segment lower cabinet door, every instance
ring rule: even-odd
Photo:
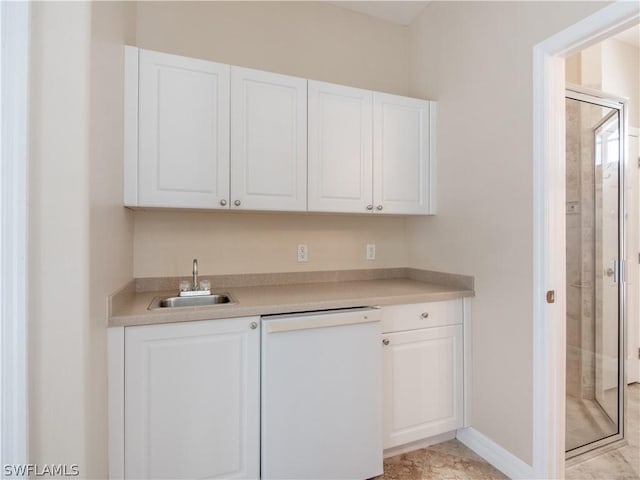
[[[257,317],[130,327],[125,329],[125,478],[135,479],[259,478],[260,321]]]
[[[463,335],[462,325],[455,325],[383,334],[383,428],[384,438],[383,445],[385,449],[409,443],[460,428],[463,423]]]

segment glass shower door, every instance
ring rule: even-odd
[[[619,362],[618,351],[618,318],[619,314],[618,301],[620,285],[618,271],[619,246],[618,229],[619,214],[618,210],[619,192],[619,120],[617,111],[612,111],[594,131],[596,163],[596,207],[595,212],[596,224],[596,260],[598,276],[596,284],[595,351],[595,398],[597,403],[604,411],[613,424],[618,415],[618,366]]]
[[[570,457],[622,438],[623,432],[623,353],[622,348],[624,301],[621,263],[623,248],[622,236],[623,178],[622,134],[623,104],[575,91],[568,91],[566,101],[566,198],[567,202],[566,233],[567,308],[566,421],[566,452]]]

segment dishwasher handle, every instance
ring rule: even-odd
[[[381,321],[379,311],[373,310],[368,310],[363,312],[343,314],[321,314],[310,316],[303,316],[279,320],[275,319],[269,320],[263,323],[266,333],[281,333],[302,330],[343,326],[377,322]]]

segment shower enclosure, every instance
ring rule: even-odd
[[[566,336],[566,450],[568,458],[622,439],[624,435],[624,307],[625,303],[623,262],[624,242],[624,138],[625,121],[624,102],[596,92],[572,87],[566,91]]]

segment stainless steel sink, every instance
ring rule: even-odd
[[[148,308],[150,310],[166,308],[202,307],[236,303],[229,293],[221,293],[217,294],[197,296],[189,296],[183,297],[179,296],[159,297],[155,297],[150,304]]]

